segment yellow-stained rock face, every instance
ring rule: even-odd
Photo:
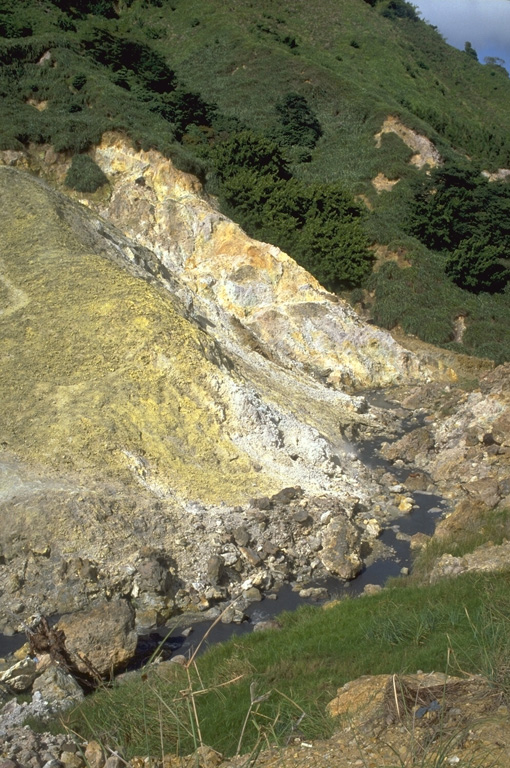
[[[232,342],[239,342],[239,323],[253,335],[265,353],[287,368],[307,372],[337,388],[347,390],[390,385],[414,377],[427,376],[428,372],[420,367],[416,358],[397,345],[388,334],[364,324],[347,304],[323,289],[315,279],[278,248],[252,240],[236,225],[218,213],[203,195],[196,179],[175,170],[170,162],[155,151],[137,152],[123,139],[110,133],[94,151],[94,158],[111,181],[111,197],[106,203],[95,205],[96,209],[132,238],[153,250],[163,265],[176,274],[191,291],[197,309],[211,321],[222,326],[222,333]]]
[[[0,455],[0,585],[6,610],[0,609],[0,622],[8,626],[21,593],[25,611],[69,612],[84,607],[91,598],[129,593],[136,602],[137,621],[144,626],[166,620],[175,608],[203,608],[246,585],[266,588],[291,572],[286,562],[261,567],[265,539],[276,541],[275,552],[293,542],[292,568],[324,573],[334,560],[334,568],[348,578],[361,545],[362,529],[352,525],[351,551],[327,554],[336,542],[321,541],[324,514],[341,519],[362,500],[367,506],[379,491],[369,471],[362,467],[342,433],[347,426],[380,430],[386,415],[372,412],[366,401],[324,386],[301,370],[282,366],[251,330],[193,294],[186,282],[159,262],[151,252],[30,175],[11,168],[0,168],[0,227],[0,355],[1,444]],[[246,263],[237,268],[271,291],[271,260],[266,248],[249,241]],[[251,547],[233,545],[231,530],[246,526]],[[201,587],[196,601],[179,593],[178,582]],[[240,230],[224,221],[222,250],[230,248],[228,233],[241,238]],[[167,573],[162,582],[136,576],[139,564],[142,571]],[[218,587],[221,564],[234,569]],[[211,578],[210,557],[219,558],[220,568]],[[303,345],[314,342],[303,326]],[[177,249],[182,240],[168,240]]]
[[[345,547],[340,534],[346,520],[371,508],[370,517],[384,514],[385,498],[371,470],[361,464],[345,435],[374,434],[396,426],[392,413],[369,406],[365,398],[344,391],[406,381],[422,374],[417,357],[403,349],[388,334],[369,327],[278,248],[250,240],[237,226],[219,214],[202,194],[199,183],[156,153],[136,152],[120,138],[110,136],[94,151],[111,184],[86,200],[89,210],[18,168],[33,168],[59,186],[69,159],[36,147],[29,153],[2,153],[0,172],[0,355],[0,593],[0,627],[14,628],[33,612],[64,613],[86,607],[93,600],[118,594],[131,597],[139,628],[165,622],[174,611],[205,609],[249,589],[266,590],[297,573],[299,579],[324,578],[329,571],[350,579],[361,566],[365,526],[354,520]],[[232,532],[247,529],[238,542]]]
[[[2,246],[0,280],[3,288],[0,321],[2,364],[0,372],[0,398],[2,402],[2,439],[21,459],[41,462],[58,469],[87,470],[99,468],[127,481],[134,475],[150,486],[216,502],[241,496],[240,489],[267,491],[272,484],[253,469],[252,462],[229,439],[222,427],[222,403],[215,390],[220,377],[216,366],[207,360],[208,337],[177,312],[170,295],[87,249],[77,234],[62,226],[58,205],[45,190],[19,175],[2,174]]]

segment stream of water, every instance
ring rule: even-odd
[[[391,556],[384,556],[367,565],[355,579],[345,582],[333,577],[313,586],[325,587],[328,591],[329,599],[360,596],[368,584],[383,586],[389,578],[400,576],[403,568],[411,568],[411,553],[409,537],[419,532],[432,536],[439,519],[444,516],[448,503],[441,496],[423,491],[414,491],[407,494],[414,499],[414,507],[411,512],[395,519],[380,535],[379,540],[384,546],[385,551],[391,550]],[[244,612],[248,619],[240,624],[217,624],[211,629],[211,621],[194,623],[190,634],[186,636],[175,629],[167,643],[168,651],[185,655],[193,651],[201,642],[204,635],[209,632],[201,650],[235,636],[251,632],[256,623],[275,618],[285,611],[292,611],[307,603],[318,604],[313,598],[301,598],[290,584],[285,584],[272,599],[265,597],[261,602],[250,604]],[[391,473],[399,483],[403,482],[412,469],[409,465],[400,468],[380,456],[379,449],[386,438],[382,437],[357,444],[356,453],[362,462],[373,469],[381,468]],[[371,405],[388,409],[401,408],[386,400],[383,392],[375,391],[365,395]],[[403,421],[403,433],[423,425],[422,416],[413,414]],[[153,637],[153,641],[164,638],[168,631],[163,628]],[[181,630],[187,625],[183,624]]]
[[[403,567],[411,568],[411,554],[409,541],[397,537],[398,533],[410,535],[421,532],[431,535],[434,531],[436,523],[444,514],[446,502],[438,496],[422,492],[408,494],[415,499],[416,507],[412,512],[394,520],[391,525],[379,536],[382,543],[393,550],[392,556],[382,558],[369,565],[352,581],[343,582],[333,577],[316,585],[328,589],[329,599],[358,596],[362,594],[367,584],[384,585],[389,578],[399,576]],[[234,636],[250,633],[256,623],[276,618],[284,611],[292,611],[305,604],[319,604],[316,600],[299,597],[298,592],[293,590],[291,584],[285,584],[278,592],[275,599],[264,598],[260,603],[252,603],[245,611],[248,620],[240,624],[216,624],[209,633],[203,646],[202,651],[212,645],[229,639]],[[179,629],[175,630],[166,644],[168,651],[186,655],[198,646],[205,634],[211,627],[210,620],[192,624],[192,633],[187,636],[181,635]],[[160,629],[157,637],[152,640],[163,639],[166,634],[165,629]]]

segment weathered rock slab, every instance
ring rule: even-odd
[[[90,674],[91,670],[87,662],[81,660],[82,655],[101,676],[106,676],[123,667],[132,659],[135,653],[138,639],[134,626],[134,612],[126,600],[115,598],[107,602],[102,602],[86,611],[63,617],[59,620],[58,627],[65,632],[66,647],[74,659],[78,660],[77,665],[83,673]]]

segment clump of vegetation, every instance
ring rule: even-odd
[[[463,241],[459,246],[449,254],[445,266],[446,274],[459,286],[476,293],[483,291],[492,293],[502,291],[510,278],[510,270],[506,264],[508,251],[503,243],[495,244],[491,237],[477,235]]]
[[[372,309],[373,320],[383,327],[391,329],[400,326],[405,332],[413,334],[427,342],[449,348],[454,351],[489,358],[499,364],[510,358],[510,331],[508,327],[508,318],[510,310],[510,292],[508,288],[500,294],[481,293],[477,294],[461,289],[445,276],[445,259],[439,254],[424,250],[410,267],[401,268],[394,262],[388,262],[368,280],[368,288],[374,293],[375,299]],[[467,328],[460,339],[455,341],[454,334],[455,321],[460,316]]]
[[[510,277],[507,258],[510,251],[510,186],[504,183],[490,182],[480,174],[480,170],[475,167],[450,161],[431,172],[429,176],[420,178],[415,184],[416,192],[411,207],[409,229],[428,247],[445,254],[445,271],[460,287],[477,293],[484,291],[495,293],[503,290]]]
[[[297,93],[288,93],[276,106],[276,110],[279,120],[279,125],[276,135],[280,145],[285,146],[299,145],[310,149],[314,148],[322,134],[322,129],[316,115],[309,106],[305,97]]]
[[[224,210],[243,226],[250,235],[278,245],[315,276],[322,284],[333,290],[353,287],[364,282],[370,273],[373,256],[369,248],[370,242],[362,227],[366,212],[339,183],[332,184],[322,183],[305,184],[293,175],[282,151],[276,142],[262,138],[250,131],[233,134],[225,142],[219,142],[209,154],[215,169],[216,189]]]
[[[65,182],[66,186],[79,192],[88,193],[92,193],[108,182],[107,177],[90,156],[83,154],[73,155],[71,165],[66,175]]]
[[[382,11],[382,15],[391,19],[407,19],[413,21],[419,21],[415,6],[405,0],[383,0],[381,5]]]

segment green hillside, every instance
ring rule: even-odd
[[[398,325],[428,341],[501,361],[510,358],[509,312],[510,188],[508,182],[488,182],[480,173],[510,166],[510,78],[501,66],[480,65],[473,56],[446,45],[437,31],[418,18],[413,7],[402,0],[295,0],[225,3],[215,0],[78,0],[72,5],[62,0],[4,1],[0,15],[1,148],[17,148],[29,142],[51,142],[56,149],[81,154],[109,128],[124,131],[143,147],[154,146],[173,158],[179,167],[199,174],[226,212],[254,236],[280,245],[332,290],[348,291],[374,321],[388,328]],[[431,140],[447,163],[429,175],[408,162],[413,152],[396,133],[384,133],[379,147],[374,137],[389,116]],[[372,274],[375,247],[397,256]],[[380,174],[396,183],[390,191],[377,191],[371,181]]]

